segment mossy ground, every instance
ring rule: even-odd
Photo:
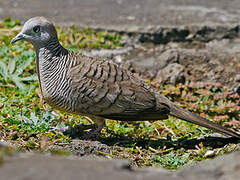
[[[72,139],[68,136],[63,134],[58,130],[66,126],[73,126],[80,123],[89,123],[86,117],[82,117],[51,110],[41,99],[39,93],[39,87],[36,74],[35,55],[33,48],[29,43],[20,41],[14,45],[10,45],[10,40],[21,28],[18,22],[7,19],[0,21],[0,140],[9,141],[16,145],[21,149],[25,151],[33,151],[40,152],[44,151],[51,145],[58,145],[63,146]],[[124,122],[108,120],[101,134],[97,139],[101,142],[113,147],[113,151],[110,154],[100,153],[100,155],[114,158],[127,158],[131,161],[133,166],[143,167],[152,166],[161,166],[170,169],[177,169],[183,166],[232,151],[240,149],[240,147],[235,140],[230,139],[212,138],[198,139],[198,137],[208,135],[215,132],[181,120],[171,117],[165,121],[146,122]],[[176,86],[168,85],[162,85],[157,82],[148,82],[177,104],[214,121],[230,128],[239,129],[240,127],[239,115],[240,105],[239,95],[228,91],[227,88],[218,83],[212,84],[207,83],[195,84],[194,83],[180,84]],[[104,31],[98,32],[88,28],[82,29],[73,26],[66,28],[57,28],[60,40],[65,47],[78,51],[82,48],[107,48],[112,49],[123,45],[121,42],[121,35]],[[0,148],[0,164],[3,155],[7,152],[5,148]]]

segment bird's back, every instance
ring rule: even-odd
[[[72,81],[71,85],[73,101],[75,102],[74,107],[75,107],[74,111],[101,116],[112,119],[129,120],[138,120],[156,119],[150,114],[158,114],[158,120],[162,118],[156,110],[156,106],[155,91],[146,83],[128,71],[117,64],[101,58],[84,56],[79,54],[75,54],[77,63],[71,67],[70,74]],[[166,112],[163,117],[166,118]],[[144,116],[145,113],[148,117]]]

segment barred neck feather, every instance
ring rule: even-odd
[[[71,61],[74,61],[70,57],[72,53],[60,45],[60,43],[56,40],[50,42],[42,48],[37,49],[37,62],[39,74],[39,80],[43,96],[44,99],[51,105],[60,109],[67,107],[71,108],[69,105],[70,101],[69,97],[71,92],[70,88],[71,80],[68,75],[69,66],[71,65]]]
[[[62,46],[59,42],[58,39],[54,39],[50,41],[45,44],[38,46],[34,47],[36,48],[37,55],[42,52],[45,51],[44,53],[49,52],[52,58],[53,57],[59,57],[64,56],[69,54],[69,51]],[[51,58],[50,57],[47,59],[45,60],[51,61]]]
[[[58,40],[55,40],[51,41],[47,44],[45,45],[45,49],[49,50],[51,52],[52,56],[58,57],[62,57],[63,56],[68,55],[69,51],[62,46],[59,42]]]

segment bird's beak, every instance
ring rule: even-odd
[[[11,44],[12,44],[20,40],[24,39],[24,35],[20,32],[18,35],[11,40]]]

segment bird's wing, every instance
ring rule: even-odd
[[[127,70],[120,67],[116,64],[108,61],[85,57],[76,65],[72,67],[70,73],[72,81],[73,98],[77,99],[75,106],[75,111],[83,113],[96,115],[111,119],[128,120],[143,120],[164,119],[167,117],[166,112],[166,108],[161,112],[164,112],[160,115],[161,110],[156,110],[156,99],[151,87],[146,83],[135,76]]]

